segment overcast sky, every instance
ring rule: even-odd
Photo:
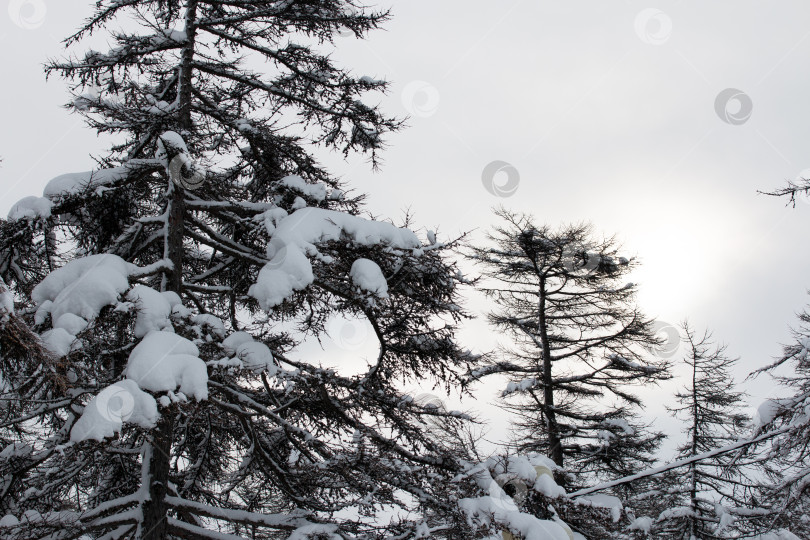
[[[358,73],[391,80],[392,92],[382,100],[387,113],[410,116],[409,128],[391,137],[381,172],[373,173],[362,159],[325,158],[357,191],[369,193],[369,209],[377,215],[399,218],[408,207],[419,226],[438,230],[440,241],[472,229],[474,239],[493,222],[491,208],[499,203],[550,224],[590,220],[598,231],[619,236],[628,253],[640,257],[643,267],[632,277],[639,287],[639,304],[649,315],[674,324],[687,317],[698,328],[710,327],[732,356],[740,356],[739,379],[777,355],[810,288],[808,236],[810,202],[802,201],[792,210],[783,201],[756,193],[777,187],[810,167],[810,69],[810,5],[803,1],[627,2],[582,1],[572,2],[436,0],[399,0],[379,6],[393,8],[393,21],[364,41],[340,37],[335,58]],[[0,156],[0,212],[4,215],[19,197],[40,193],[46,182],[57,174],[91,169],[90,153],[100,153],[108,145],[59,106],[68,100],[63,82],[55,77],[46,83],[40,66],[48,57],[61,54],[60,40],[72,32],[91,11],[86,0],[6,0],[8,15],[0,14],[0,42],[2,62]],[[498,342],[481,321],[470,325],[461,336],[472,349],[487,350]],[[660,416],[678,381],[650,394],[649,417]],[[755,406],[775,389],[771,381],[763,377],[745,385]],[[495,177],[490,193],[481,178],[486,166],[495,160],[512,166]],[[496,389],[491,385],[481,389],[482,402],[489,401]],[[468,305],[477,311],[484,306],[473,298]],[[671,422],[659,421],[662,429],[672,429]],[[493,408],[478,405],[491,417]],[[518,184],[510,195],[509,180]]]

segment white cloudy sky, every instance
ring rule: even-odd
[[[529,212],[549,224],[590,219],[598,230],[618,235],[629,253],[639,256],[644,264],[632,279],[639,284],[641,306],[652,316],[675,324],[687,316],[698,328],[708,326],[740,361],[739,378],[777,355],[797,312],[805,306],[810,252],[807,248],[810,203],[801,202],[794,211],[756,190],[773,188],[810,167],[810,69],[810,6],[801,1],[636,2],[507,0],[503,2],[448,0],[389,0],[395,18],[364,42],[341,37],[335,57],[358,72],[393,81],[392,92],[382,102],[388,113],[411,116],[409,128],[391,138],[382,172],[372,173],[362,160],[336,161],[334,170],[370,196],[369,207],[376,215],[398,217],[409,207],[419,225],[440,231],[440,240],[472,229],[474,237],[492,223],[491,207],[501,203],[514,210]],[[60,53],[60,41],[90,12],[86,0],[11,0],[8,15],[0,14],[0,55],[4,76],[0,91],[1,214],[19,198],[38,193],[49,179],[63,172],[87,170],[92,164],[88,154],[101,151],[107,144],[59,107],[67,97],[61,80],[44,81],[41,62]],[[510,163],[521,176],[515,195],[496,198],[482,186],[482,169],[495,159]],[[749,119],[738,125],[723,122],[714,109],[717,95],[729,87],[741,90],[754,105]],[[480,322],[471,324],[462,336],[471,346],[486,350],[498,341]],[[677,381],[650,395],[649,416],[659,416]],[[754,405],[774,390],[771,381],[762,378],[746,385]],[[738,116],[739,102],[731,101],[726,112]],[[496,389],[487,386],[481,392],[485,403]],[[483,403],[478,406],[490,417],[494,410]],[[672,422],[660,421],[661,428],[672,429]]]

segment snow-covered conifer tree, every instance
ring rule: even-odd
[[[688,323],[684,323],[681,332],[687,348],[683,361],[689,368],[687,385],[676,394],[678,405],[669,409],[685,422],[686,440],[679,448],[675,460],[691,458],[730,445],[748,434],[748,418],[739,411],[743,405],[742,394],[735,389],[735,382],[731,372],[737,361],[724,355],[725,347],[714,347],[708,332],[698,336]],[[749,514],[746,507],[754,483],[746,477],[741,461],[735,459],[735,453],[726,453],[704,460],[691,462],[686,467],[672,471],[679,479],[669,484],[679,486],[676,494],[669,492],[667,498],[672,506],[656,518],[656,527],[673,538],[694,538],[698,539],[731,537],[735,532],[735,521]]]
[[[511,378],[503,395],[511,400],[508,405],[518,413],[518,450],[542,452],[574,475],[566,484],[573,487],[587,481],[585,477],[612,478],[627,475],[654,461],[653,455],[662,435],[646,432],[636,420],[634,410],[641,402],[630,390],[632,384],[650,384],[667,376],[667,361],[649,352],[659,344],[649,320],[634,306],[635,286],[623,280],[636,261],[620,256],[613,239],[597,240],[589,226],[575,225],[555,230],[535,225],[531,216],[497,211],[504,223],[490,235],[490,245],[470,247],[471,259],[481,264],[485,281],[481,288],[499,308],[488,316],[492,324],[511,338],[512,346],[505,347],[494,361],[476,368],[470,375],[471,381],[497,372]]]
[[[799,315],[800,325],[793,330],[793,342],[783,347],[783,356],[753,374],[770,373],[790,391],[790,396],[767,400],[759,406],[754,435],[771,433],[775,436],[756,452],[749,452],[750,459],[758,462],[767,475],[767,479],[752,501],[756,511],[752,517],[759,517],[758,528],[762,530],[784,528],[803,538],[810,534],[810,449],[808,443],[810,439],[810,312],[806,310]]]
[[[386,90],[386,82],[350,74],[329,59],[333,36],[348,31],[360,39],[388,17],[345,0],[99,0],[89,21],[66,42],[72,53],[91,34],[107,35],[109,50],[80,52],[48,64],[47,73],[64,77],[76,92],[70,106],[113,145],[93,172],[62,175],[49,182],[42,197],[23,198],[0,224],[0,274],[11,292],[2,294],[0,468],[0,535],[4,538],[371,538],[382,529],[409,537],[418,526],[401,510],[429,504],[452,513],[456,503],[436,497],[434,487],[459,470],[457,458],[424,428],[423,415],[455,417],[459,414],[425,407],[401,391],[402,382],[426,378],[447,386],[472,357],[454,343],[455,324],[464,316],[456,292],[463,278],[442,255],[454,242],[423,241],[407,228],[361,216],[360,196],[353,197],[316,161],[316,149],[365,153],[374,165],[385,135],[401,125],[362,100],[365,93]],[[342,374],[329,367],[335,359],[302,354],[300,344],[325,337],[327,322],[334,316],[367,319],[380,348],[363,373]],[[373,519],[383,509],[396,518],[391,524]]]

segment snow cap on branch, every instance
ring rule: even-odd
[[[137,382],[141,388],[155,392],[173,392],[178,389],[184,394],[200,400],[208,399],[208,378],[206,365],[199,357],[199,351],[191,341],[170,332],[152,331],[132,350],[125,372],[127,377]]]
[[[131,167],[123,166],[99,170],[76,173],[69,173],[58,176],[49,181],[43,191],[43,196],[49,199],[54,200],[67,195],[73,195],[81,192],[86,189],[102,187],[111,184],[128,176],[132,171]]]
[[[372,293],[381,298],[388,298],[388,284],[379,266],[372,260],[361,258],[354,261],[351,268],[350,275],[354,284],[364,290]]]
[[[47,314],[51,314],[53,321],[59,321],[63,314],[70,313],[89,321],[97,317],[101,309],[118,301],[118,297],[129,288],[128,276],[139,268],[135,265],[127,262],[115,255],[99,254],[73,260],[47,275],[33,290],[32,298],[39,306],[37,313],[37,322],[42,322]]]
[[[199,188],[204,183],[207,173],[194,163],[191,157],[187,146],[181,135],[173,131],[166,131],[157,140],[157,147],[156,158],[165,162],[166,171],[172,182],[184,188],[192,190]]]
[[[156,401],[152,396],[142,391],[134,381],[125,379],[105,388],[87,404],[81,416],[71,430],[71,441],[78,442],[90,439],[101,441],[105,438],[112,437],[121,431],[124,422],[135,424],[147,429],[155,427],[158,417]]]
[[[12,221],[24,219],[32,220],[37,218],[46,219],[51,216],[51,210],[53,205],[52,201],[44,197],[28,196],[16,202],[9,212],[7,220]]]
[[[384,245],[400,249],[417,249],[421,244],[416,234],[406,228],[401,228],[389,223],[375,221],[336,211],[307,207],[281,219],[276,215],[268,230],[273,236],[268,246],[269,263],[262,268],[255,283],[248,293],[259,301],[261,308],[268,310],[281,303],[295,291],[302,290],[311,284],[314,278],[311,264],[307,256],[320,256],[314,243],[339,240],[343,236],[347,236],[354,242],[365,246]]]
[[[136,304],[138,312],[134,331],[135,337],[143,337],[151,331],[172,328],[169,318],[172,312],[172,301],[177,295],[173,292],[159,292],[149,287],[141,285],[136,285],[127,294],[126,299]]]
[[[269,348],[264,343],[254,340],[253,336],[247,332],[239,331],[232,334],[223,340],[222,345],[227,353],[235,355],[244,367],[251,369],[268,369],[275,372],[275,365],[273,360],[273,356]]]

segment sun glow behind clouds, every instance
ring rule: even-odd
[[[669,192],[663,197],[654,193],[634,195],[636,212],[622,220],[610,219],[609,227],[618,232],[624,254],[637,257],[640,264],[629,278],[638,286],[638,304],[647,315],[656,318],[667,318],[667,322],[676,323],[693,313],[701,306],[720,296],[750,255],[745,247],[755,233],[745,213],[731,211],[731,206],[723,203],[721,198],[709,196],[699,199],[688,196],[688,189],[680,193]],[[608,229],[600,230],[602,221],[596,218],[595,223],[597,231],[609,233]]]
[[[723,259],[723,246],[718,246],[705,235],[687,226],[678,226],[663,222],[635,235],[633,246],[637,248],[641,264],[632,277],[639,285],[639,302],[653,315],[657,313],[675,314],[689,312],[688,307],[698,299],[710,294],[717,287],[717,270],[715,262]]]

